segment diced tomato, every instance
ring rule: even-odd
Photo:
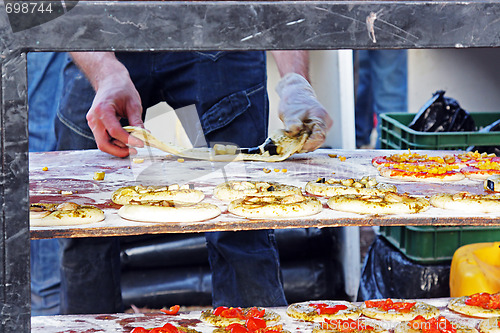
[[[246,326],[249,330],[254,331],[261,329],[266,327],[266,321],[260,318],[253,318],[251,317],[246,320]]]
[[[261,309],[260,311],[257,307],[253,307],[249,309],[246,314],[246,318],[262,318],[265,314],[265,309]]]
[[[161,327],[157,327],[152,329],[148,332],[151,333],[169,333],[168,329]]]
[[[180,308],[180,306],[179,305],[175,305],[171,307],[168,309],[170,310],[162,309],[160,311],[168,315],[173,315],[177,314]]]
[[[330,306],[322,307],[318,308],[317,310],[318,314],[335,314],[342,310],[348,309],[346,305],[335,305],[335,306],[328,307]]]
[[[477,293],[470,296],[465,300],[465,304],[472,306],[476,306],[487,309],[500,309],[500,294],[478,293]]]
[[[457,331],[454,325],[444,317],[439,317],[438,320],[438,327],[440,332],[445,333],[456,333]]]
[[[134,328],[131,332],[132,333],[148,333],[151,331],[147,329],[146,329],[143,327],[138,327]]]
[[[239,323],[232,323],[226,327],[226,330],[230,331],[230,333],[248,333],[249,331],[245,326]]]
[[[456,329],[453,324],[443,317],[436,318],[432,318],[427,320],[423,317],[419,315],[409,322],[409,326],[414,329],[422,331],[424,333],[456,333]]]
[[[233,318],[246,319],[244,314],[242,308],[238,307],[236,308],[230,308],[223,310],[220,314],[220,316],[227,318]]]
[[[213,311],[213,315],[218,316],[220,316],[222,312],[223,311],[228,309],[229,308],[224,306],[220,306],[218,307]]]

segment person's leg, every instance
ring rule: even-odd
[[[114,313],[123,311],[120,286],[119,242],[116,238],[102,237],[104,238],[88,238],[60,239],[61,253],[61,314],[71,314]],[[65,67],[63,94],[55,124],[58,150],[97,149],[96,145],[85,118],[86,113],[90,107],[94,96],[94,91],[84,76],[73,63],[69,62]]]
[[[373,104],[372,86],[371,65],[369,50],[354,51],[358,62],[358,83],[356,92],[355,113],[355,122],[356,144],[357,148],[370,145],[370,137],[374,126],[373,119],[374,115]]]
[[[175,108],[195,104],[199,113],[201,124],[209,144],[216,142],[232,142],[242,146],[254,146],[263,142],[267,136],[268,102],[266,87],[266,77],[265,56],[264,52],[212,52],[206,53],[195,52],[187,54],[176,54],[180,59],[172,60],[173,68],[177,74],[175,87],[166,87],[164,92],[168,103]],[[259,230],[258,231],[220,232],[206,233],[206,237],[212,274],[213,306],[227,305],[232,306],[283,306],[287,304],[284,293],[278,253],[273,230]]]
[[[374,111],[377,116],[377,133],[380,138],[380,114],[390,112],[408,112],[407,97],[407,50],[370,50],[370,56],[373,86],[372,84]],[[377,139],[377,148],[380,148],[380,141]]]

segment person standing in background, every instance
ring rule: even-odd
[[[376,115],[377,126],[377,141],[375,148],[380,148],[380,114],[390,112],[407,112],[408,107],[407,98],[407,50],[359,50],[354,52],[355,62],[357,57],[358,69],[358,83],[356,92],[355,115],[356,148],[374,148],[371,141],[371,137],[372,131],[375,125],[374,119]]]
[[[53,151],[56,147],[56,140],[54,128],[54,122],[62,90],[62,67],[66,53],[48,52],[30,52],[27,56],[28,101],[29,117],[29,152]],[[32,315],[54,315],[59,314],[60,302],[60,275],[59,244],[57,239],[43,239],[30,241],[31,251],[31,310]]]

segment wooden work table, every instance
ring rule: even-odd
[[[96,150],[71,151],[30,154],[30,202],[56,202],[71,201],[81,204],[92,204],[104,210],[106,217],[103,222],[73,227],[43,227],[31,228],[31,238],[106,236],[118,236],[152,233],[176,233],[274,228],[355,226],[380,225],[500,225],[499,214],[474,214],[431,208],[427,211],[416,214],[381,216],[346,213],[329,209],[324,198],[320,198],[324,204],[323,211],[315,215],[296,219],[277,219],[255,220],[242,218],[227,212],[227,204],[213,197],[212,192],[215,186],[227,180],[256,180],[273,181],[297,186],[303,189],[306,183],[319,177],[332,178],[360,178],[364,176],[375,176],[379,182],[387,182],[396,185],[399,191],[422,196],[429,196],[436,193],[466,191],[478,194],[485,192],[480,181],[464,180],[456,182],[431,183],[402,182],[380,177],[375,167],[371,166],[371,158],[396,152],[368,150],[347,151],[322,149],[312,153],[294,155],[288,160],[276,163],[256,162],[216,162],[189,160],[180,163],[176,157],[151,148],[144,148],[133,158],[120,159]],[[140,185],[170,185],[174,183],[192,185],[206,194],[204,201],[218,205],[223,213],[218,217],[208,221],[189,223],[142,223],[122,219],[117,213],[120,206],[111,201],[112,192],[123,186]],[[94,172],[105,171],[104,181],[93,180]],[[429,154],[443,155],[450,152],[429,152]],[[337,157],[331,158],[331,154],[346,157],[344,161]],[[137,159],[145,161],[136,164]],[[267,174],[264,169],[272,170]]]

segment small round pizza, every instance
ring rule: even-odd
[[[454,298],[448,303],[448,308],[458,313],[473,317],[483,318],[500,317],[500,293],[493,294],[485,293],[477,293],[470,296],[466,296]]]
[[[494,318],[490,318],[482,320],[479,325],[479,330],[483,333],[500,333],[500,317],[492,317]]]
[[[246,321],[251,318],[258,318],[263,320],[266,324],[268,326],[275,324],[280,320],[280,315],[271,310],[259,307],[250,307],[246,308],[236,307],[229,307],[221,306],[216,308],[203,311],[200,318],[204,322],[220,327],[226,327],[231,324],[236,323],[245,324]]]
[[[301,320],[312,322],[324,322],[324,318],[331,319],[340,319],[344,320],[351,319],[357,319],[360,315],[360,309],[355,305],[346,301],[341,301],[324,300],[320,301],[309,301],[291,304],[287,308],[286,312],[290,317]]]
[[[204,193],[199,190],[191,189],[188,184],[180,186],[177,183],[169,186],[144,186],[140,185],[136,186],[129,186],[120,188],[112,194],[112,201],[117,204],[122,205],[128,204],[131,201],[154,201],[165,200],[192,203],[200,202],[204,197]]]
[[[369,318],[392,321],[408,321],[413,319],[418,316],[421,316],[426,319],[439,316],[439,310],[434,306],[420,301],[400,299],[389,299],[384,299],[370,300],[363,302],[361,306],[360,306],[362,314]]]
[[[437,194],[430,197],[429,201],[432,206],[443,209],[459,211],[464,211],[472,213],[496,213],[500,212],[500,195],[491,194],[479,195],[470,194],[469,192],[460,192],[453,194]]]
[[[460,162],[455,155],[433,156],[429,156],[426,154],[412,153],[409,150],[408,153],[387,155],[388,156],[378,156],[372,159],[372,164],[376,167],[385,166],[389,166],[403,163],[408,164],[419,165],[417,164],[426,165],[456,165]]]
[[[473,165],[467,166],[461,169],[461,173],[462,173],[468,178],[474,180],[484,180],[493,175],[500,175],[500,162],[487,162],[480,162]]]
[[[219,327],[213,330],[213,333],[290,333],[290,331],[283,329],[283,324],[268,325],[264,319],[260,318],[248,318],[244,324],[236,322],[229,325],[225,327]]]
[[[446,182],[457,181],[465,179],[465,175],[461,173],[458,165],[439,165],[417,164],[410,164],[401,163],[397,164],[394,164],[390,166],[383,166],[378,168],[379,174],[383,177],[405,181],[424,182]]]
[[[321,323],[316,323],[313,328],[313,333],[389,333],[389,328],[383,326],[376,321],[368,318],[359,318],[357,319],[326,319]]]
[[[200,332],[194,329],[182,326],[176,326],[170,323],[166,323],[166,324],[160,327],[145,328],[143,327],[136,327],[129,333],[150,333],[154,332],[159,333],[165,332],[172,333],[200,333]]]
[[[50,203],[32,203],[30,206],[30,226],[34,227],[55,226],[70,226],[75,225],[96,223],[104,220],[105,216],[103,211],[96,207],[88,205],[81,205],[71,202],[65,202],[60,204]]]
[[[228,211],[236,215],[248,218],[253,218],[257,219],[262,218],[294,218],[314,215],[318,213],[322,210],[322,204],[317,198],[305,196],[301,194],[293,194],[293,195],[274,197],[276,196],[248,196],[244,198],[235,200],[230,203],[228,207]]]
[[[418,316],[410,321],[406,321],[399,324],[394,328],[394,333],[478,333],[477,329],[462,324],[450,321],[446,318],[442,316],[427,319],[422,316]]]
[[[362,195],[350,194],[331,197],[327,202],[328,206],[332,209],[347,212],[362,214],[384,215],[389,214],[410,214],[422,212],[426,210],[430,207],[429,201],[422,197],[411,196],[405,193],[401,194],[393,192],[388,192],[382,195]]]
[[[208,220],[216,217],[222,213],[219,207],[213,204],[207,203],[182,203],[175,201],[159,200],[157,201],[131,201],[127,204],[122,206],[118,211],[118,215],[125,219],[140,222],[162,223],[179,222],[195,222]]]
[[[231,201],[249,196],[286,196],[296,194],[302,194],[301,189],[295,186],[276,183],[277,182],[253,181],[228,181],[216,186],[214,190],[214,196],[220,200],[227,201]]]
[[[306,184],[305,189],[307,193],[318,196],[329,197],[346,194],[356,194],[379,195],[388,192],[397,192],[396,186],[382,183],[378,183],[374,177],[366,176],[360,179],[348,178],[350,179],[330,179],[320,178],[315,181],[311,181]]]

